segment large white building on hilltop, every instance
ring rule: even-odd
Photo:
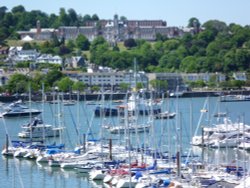
[[[59,38],[71,39],[75,39],[79,34],[85,35],[88,39],[90,41],[94,40],[97,36],[103,36],[107,41],[111,43],[115,43],[119,41],[123,41],[130,38],[137,39],[143,39],[149,41],[155,41],[158,33],[169,38],[181,37],[185,32],[191,33],[195,33],[197,30],[197,28],[189,28],[188,30],[183,27],[168,27],[166,21],[160,20],[120,20],[116,14],[113,19],[105,20],[91,21],[87,21],[84,26],[78,26],[80,27],[72,26],[62,26],[57,29],[49,28],[41,28],[40,21],[37,21],[37,28],[33,28],[28,31],[21,31],[17,32],[20,34],[22,40],[28,39],[29,40],[50,40],[55,34]]]

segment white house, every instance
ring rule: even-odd
[[[15,61],[35,61],[39,55],[39,52],[38,52],[34,49],[30,50],[23,50],[17,51],[17,55],[14,58]]]
[[[36,59],[36,63],[46,63],[57,64],[61,65],[63,61],[61,57],[59,56],[53,56],[50,54],[43,54]]]
[[[244,72],[236,72],[238,73],[233,73],[233,77],[235,80],[246,81],[247,79],[246,73]]]

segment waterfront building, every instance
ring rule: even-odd
[[[94,86],[94,85],[102,87],[107,90],[108,89],[113,90],[120,89],[120,84],[124,83],[128,84],[132,87],[134,87],[134,78],[135,76],[133,72],[125,72],[121,71],[117,72],[113,71],[107,72],[93,72],[79,73],[76,71],[63,71],[64,74],[68,76],[74,80],[82,81],[83,82],[89,87]],[[140,82],[146,89],[148,86],[148,78],[145,73],[141,72],[136,73],[136,79],[138,83]]]
[[[200,80],[206,82],[208,82],[212,80],[213,78],[214,80],[214,81],[218,82],[222,82],[226,81],[226,77],[225,74],[219,73],[181,73],[181,75],[183,79],[184,80],[188,82],[195,82]]]
[[[245,72],[235,72],[237,73],[233,73],[233,77],[235,80],[246,81],[247,80],[247,76]]]
[[[152,80],[158,80],[167,81],[168,85],[168,90],[172,92],[176,91],[178,85],[178,90],[181,91],[185,91],[187,90],[187,86],[185,85],[182,77],[181,74],[177,73],[148,73],[147,76],[149,79],[149,83]]]

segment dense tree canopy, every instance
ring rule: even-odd
[[[6,90],[12,93],[22,93],[28,91],[28,86],[29,77],[25,75],[21,74],[15,74],[11,76],[8,82],[8,85],[6,85]]]
[[[62,79],[57,82],[57,85],[60,91],[65,92],[67,92],[72,91],[72,87],[74,83],[69,77],[63,77]]]
[[[84,35],[80,34],[76,39],[76,47],[77,47],[82,50],[89,50],[90,43],[86,37]]]

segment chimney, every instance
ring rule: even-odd
[[[37,20],[36,27],[37,25],[37,34],[38,36],[41,32],[41,27],[40,20]]]

